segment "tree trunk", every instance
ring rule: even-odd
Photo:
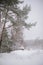
[[[0,11],[0,26],[1,24],[1,9]],[[1,47],[1,42],[0,44],[0,49]],[[0,33],[0,37],[1,39],[1,35]]]
[[[3,32],[5,28],[7,16],[8,9],[5,14],[5,19],[3,27],[1,34],[0,41],[0,50],[1,52],[1,48],[3,37]]]

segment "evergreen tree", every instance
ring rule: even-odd
[[[2,32],[0,37],[0,48],[2,52],[5,52],[9,50],[9,51],[13,49],[11,48],[13,44],[13,42],[15,43],[17,41],[18,37],[21,37],[22,40],[22,36],[19,35],[19,36],[18,36],[18,31],[20,30],[20,32],[23,26],[26,27],[28,29],[35,25],[35,23],[34,24],[31,24],[31,23],[28,24],[25,22],[25,19],[27,19],[27,16],[31,9],[30,9],[30,6],[29,7],[27,5],[25,7],[23,7],[23,9],[20,9],[20,7],[18,7],[18,5],[19,3],[23,3],[21,1],[18,1],[18,0],[0,0],[0,12],[2,12],[2,14],[1,15],[3,16],[4,20],[2,19],[2,22],[3,22],[3,28],[2,28]],[[13,28],[14,31],[16,31],[17,35],[14,37],[14,41],[13,41],[13,37],[10,40],[8,34],[6,30],[11,27],[11,30]],[[10,21],[11,22],[11,25],[10,26],[6,27],[6,23]],[[14,16],[13,15],[15,15],[16,17],[14,18]],[[9,48],[7,49],[7,48]],[[1,21],[0,21],[1,22]],[[18,30],[18,31],[17,30]],[[17,36],[17,37],[16,36]],[[20,38],[19,38],[20,39]],[[16,40],[16,41],[15,41]],[[4,49],[4,50],[3,50]]]

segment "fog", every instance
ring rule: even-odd
[[[26,29],[24,31],[24,38],[25,40],[36,39],[43,39],[43,0],[25,0],[24,5],[26,4],[31,5],[31,10],[28,16],[29,16],[27,20],[26,21],[27,23],[32,22],[30,23],[37,22],[37,25],[36,26],[31,28],[29,31]]]

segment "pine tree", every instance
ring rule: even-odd
[[[3,22],[3,28],[2,28],[2,33],[1,33],[1,36],[0,36],[1,38],[0,38],[0,48],[2,52],[6,52],[6,51],[9,51],[12,50],[12,45],[13,45],[13,43],[15,43],[18,40],[18,37],[21,37],[21,39],[23,39],[22,36],[21,36],[20,35],[18,36],[18,32],[20,30],[20,32],[23,26],[26,27],[28,29],[35,25],[35,23],[32,23],[32,24],[30,23],[28,24],[25,21],[27,19],[28,16],[27,16],[31,9],[30,9],[30,6],[29,7],[27,5],[25,7],[23,7],[23,9],[20,9],[20,7],[18,7],[18,5],[19,3],[23,3],[17,0],[0,0],[0,10],[2,12],[2,16],[3,16],[4,20],[2,19],[2,22]],[[9,39],[9,36],[6,30],[11,27],[11,30],[13,28],[14,31],[16,31],[16,33],[17,35],[14,37],[14,41],[13,41],[13,37],[11,39]],[[11,22],[11,25],[10,26],[6,27],[6,23],[10,21]],[[14,17],[13,14],[17,17],[13,18]],[[20,38],[19,39],[20,40]],[[18,30],[18,31],[17,30]],[[17,36],[17,37],[16,37]],[[17,39],[16,38],[17,38]],[[5,48],[4,48],[5,47]],[[4,49],[4,50],[3,50]]]

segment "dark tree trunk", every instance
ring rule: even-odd
[[[8,9],[7,12],[5,14],[5,20],[2,31],[0,39],[0,50],[1,52],[1,47],[3,39],[3,32],[5,28],[7,16]]]
[[[0,26],[1,24],[1,9],[0,11]],[[1,38],[1,33],[0,35],[0,40]],[[0,48],[1,46],[1,41],[0,43]]]

